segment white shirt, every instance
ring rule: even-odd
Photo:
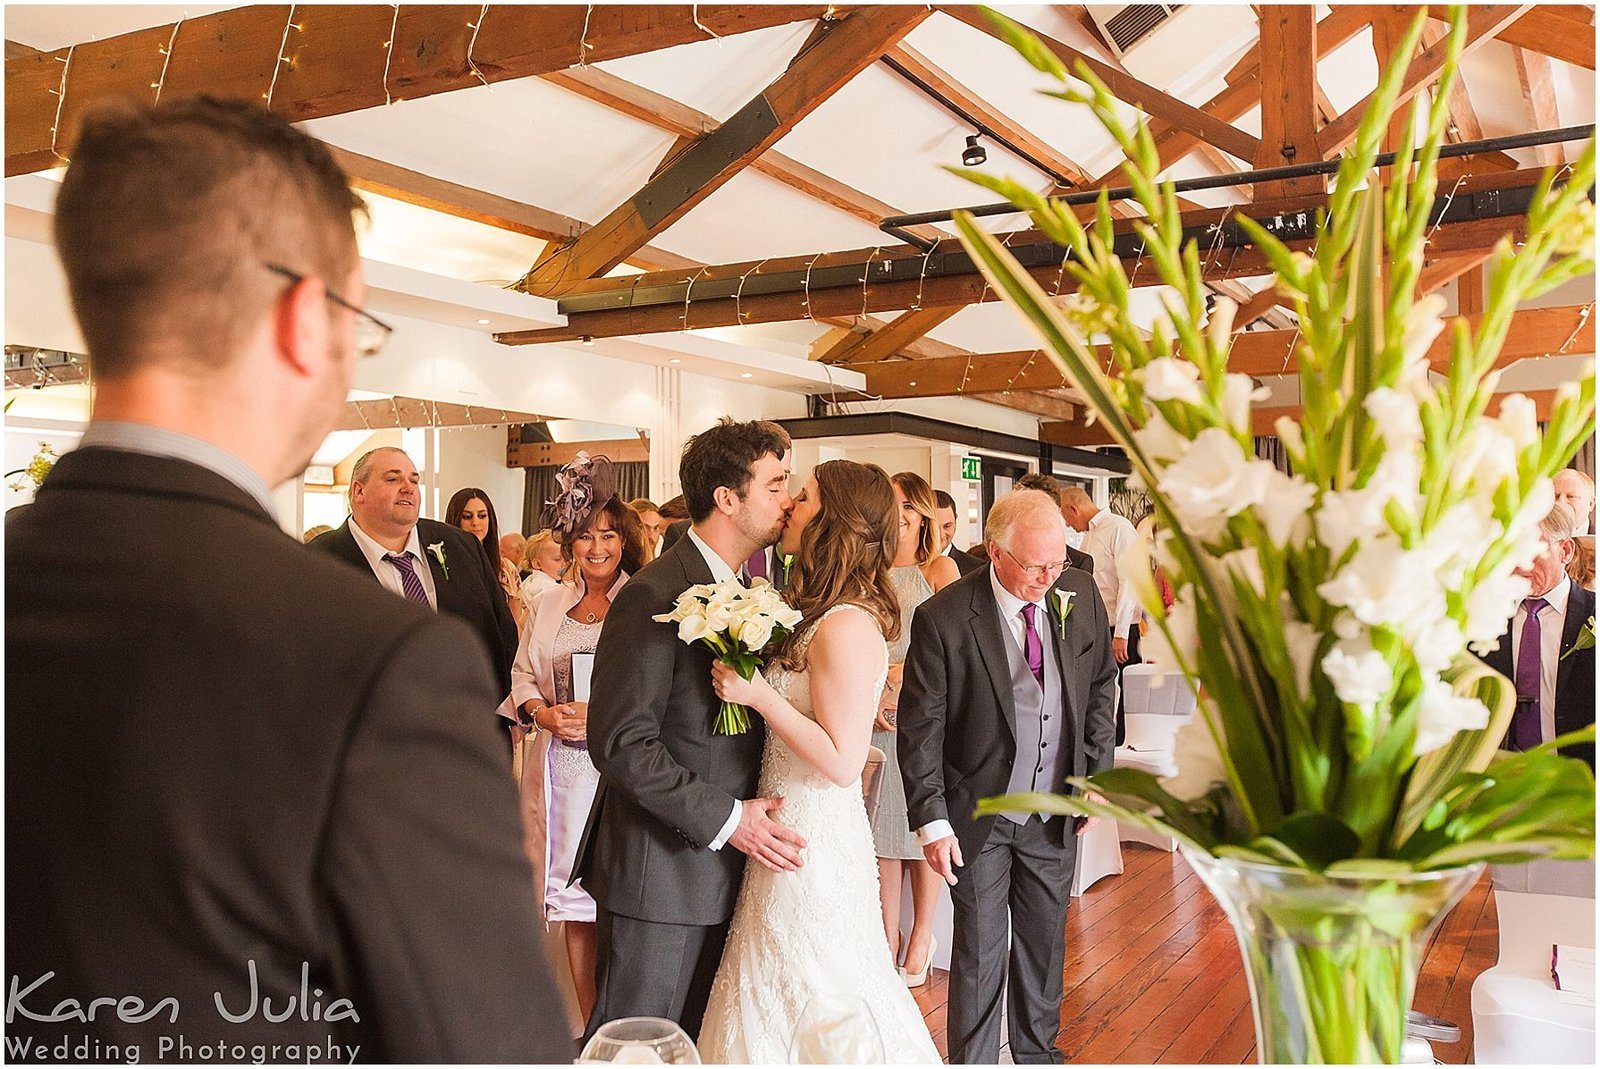
[[[709,568],[715,582],[738,578],[736,573],[698,534],[691,525],[686,534],[700,552]],[[708,846],[711,851],[718,851],[723,847],[737,828],[742,814],[742,802],[736,800],[729,818],[717,835]]]
[[[1138,607],[1131,584],[1123,582],[1117,569],[1116,558],[1138,537],[1131,522],[1103,508],[1090,520],[1080,547],[1081,551],[1089,554],[1094,562],[1093,576],[1110,617],[1114,637],[1126,639],[1138,613]]]
[[[387,589],[401,597],[405,596],[403,584],[399,569],[384,558],[391,550],[377,542],[363,530],[352,515],[349,520],[349,529],[358,547],[381,584]],[[437,610],[437,597],[430,566],[423,553],[416,527],[412,527],[403,553],[411,555],[414,570],[421,582],[431,607]]]
[[[994,569],[990,569],[989,578],[1002,620],[1007,624],[1011,639],[1025,655],[1027,622],[1022,612],[1027,603],[1015,596],[1002,585]],[[953,826],[948,820],[937,819],[917,829],[915,834],[919,845],[925,846],[940,839],[954,836]],[[1033,630],[1039,636],[1042,650],[1045,645],[1046,634],[1041,630],[1047,619],[1047,613],[1042,602],[1034,602],[1035,608]]]
[[[1538,615],[1540,632],[1540,741],[1548,741],[1555,737],[1555,701],[1561,637],[1564,630],[1571,580],[1564,578],[1542,597],[1548,604]],[[1528,614],[1524,603],[1519,603],[1512,620],[1512,677],[1514,681],[1521,648],[1521,638]]]

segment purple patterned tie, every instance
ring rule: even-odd
[[[758,578],[769,578],[767,564],[767,553],[766,549],[761,549],[750,557],[745,566],[746,576],[751,580]]]
[[[1025,657],[1030,671],[1043,688],[1043,657],[1041,640],[1035,628],[1036,604],[1028,603],[1023,606],[1022,613],[1025,623],[1024,646]]]
[[[384,560],[394,566],[400,575],[405,596],[409,599],[422,605],[432,607],[425,589],[415,570],[409,553],[403,554],[384,554]]]
[[[1525,599],[1526,618],[1519,644],[1515,674],[1515,687],[1518,698],[1513,720],[1512,735],[1512,747],[1519,751],[1529,750],[1542,742],[1541,715],[1541,685],[1542,635],[1538,615],[1548,604],[1543,597]]]

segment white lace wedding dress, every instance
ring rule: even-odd
[[[723,957],[714,980],[699,1039],[700,1054],[707,1063],[756,1064],[786,1063],[795,1025],[815,995],[859,997],[870,1007],[880,1031],[887,1063],[940,1063],[938,1053],[915,1001],[893,963],[883,928],[876,858],[859,780],[844,788],[834,784],[793,753],[775,732],[767,731],[760,782],[760,796],[786,799],[776,818],[806,838],[801,869],[778,874],[753,861],[747,865]],[[779,670],[768,673],[773,687],[806,716],[813,717],[808,668],[796,673]],[[880,643],[876,650],[862,650],[880,672],[873,693],[881,692],[887,669],[887,648]],[[839,605],[823,615],[844,610],[866,611],[854,605]]]

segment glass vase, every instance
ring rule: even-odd
[[[1481,863],[1442,871],[1385,877],[1329,876],[1304,870],[1217,857],[1184,847],[1183,855],[1221,905],[1236,932],[1251,995],[1259,1062],[1279,1064],[1398,1064],[1401,1060],[1406,1024],[1421,956],[1433,929],[1484,871]]]

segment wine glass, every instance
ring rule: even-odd
[[[578,1059],[578,1063],[680,1064],[701,1064],[695,1044],[674,1021],[652,1017],[630,1017],[611,1021],[601,1026],[586,1045]]]
[[[862,997],[820,994],[811,999],[797,1021],[789,1051],[789,1063],[794,1064],[880,1064],[886,1060],[881,1032],[868,1002]]]

